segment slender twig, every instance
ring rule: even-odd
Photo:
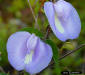
[[[85,74],[85,52],[83,52],[83,60],[84,60],[81,66],[82,66],[82,74]]]
[[[63,56],[58,59],[60,60],[64,58],[73,53],[77,51],[81,48],[85,46],[85,44],[83,44],[79,46],[74,50],[69,52]]]
[[[30,8],[35,21],[35,28],[38,28],[39,30],[39,26],[37,21],[37,17],[35,15],[30,3],[30,0],[29,0],[28,4],[29,2],[29,6]]]
[[[55,3],[57,1],[55,0],[50,0]]]
[[[85,46],[85,44],[81,44],[83,45],[78,46],[75,50],[71,51],[58,59],[60,63],[60,59],[61,60],[64,58],[77,51],[81,48]],[[49,65],[47,65],[49,66],[44,69],[47,69],[49,67],[50,67],[55,63],[53,62]]]
[[[45,34],[44,40],[48,39],[49,35],[51,30],[49,25],[48,24],[46,31],[46,36]]]
[[[4,73],[5,73],[4,69],[0,66],[0,71]]]
[[[35,4],[36,4],[38,0],[35,0]]]

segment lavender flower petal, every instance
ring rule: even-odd
[[[81,24],[79,16],[77,12],[73,6],[69,3],[63,0],[60,0],[55,3],[49,2],[47,2],[45,3],[44,6],[45,13],[47,17],[51,27],[53,31],[56,36],[57,37],[62,41],[66,41],[68,39],[74,39],[78,37],[81,30]]]
[[[32,34],[28,40],[27,43],[27,48],[31,50],[34,50],[36,46],[38,38],[39,37],[35,36],[35,34]]]
[[[54,5],[56,13],[57,14],[60,21],[66,32],[67,33],[68,31],[68,37],[67,35],[68,38],[66,39],[74,39],[78,37],[81,30],[81,22],[78,14],[75,8],[69,3],[65,1],[61,1],[63,0],[56,2]]]
[[[55,23],[54,24],[54,19],[55,11],[54,13],[53,3],[51,2],[45,2],[44,6],[44,10],[49,22],[51,27],[54,32],[56,32]]]
[[[26,54],[27,50],[26,41],[30,36],[31,35],[27,32],[17,32],[11,36],[10,37],[8,40],[7,45],[8,58],[11,65],[17,70],[23,70],[24,68],[24,64],[25,66],[24,62],[24,58]]]
[[[61,40],[65,40],[66,37],[65,34],[66,36],[65,32],[62,34],[59,32],[55,24],[55,17],[54,4],[51,2],[45,2],[44,6],[44,10],[50,24],[50,26],[52,29],[52,30],[57,37]],[[58,22],[59,23],[57,20],[56,24]],[[63,37],[62,38],[62,36],[63,36]]]
[[[45,68],[47,67],[50,62],[52,58],[52,51],[51,47],[47,44],[46,44],[42,41],[36,36],[33,34],[32,35],[27,32],[18,32],[14,34],[8,39],[7,46],[8,58],[10,63],[15,69],[21,71],[19,70],[24,70],[24,69],[31,74],[33,74],[37,73],[41,71]]]
[[[50,46],[49,45],[44,43],[44,42],[39,39],[38,38],[38,42],[36,48],[35,47],[33,58],[31,63],[26,65],[25,64],[26,71],[30,73],[30,74],[34,74],[39,72],[43,70],[43,69],[47,67],[50,62],[52,58],[52,54],[53,56],[52,51],[52,50]]]

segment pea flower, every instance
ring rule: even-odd
[[[7,45],[8,59],[10,63],[16,70],[20,71],[25,69],[25,70],[31,74],[35,74],[41,71],[45,68],[47,67],[50,62],[52,58],[52,50],[50,46],[42,41],[43,40],[39,40],[41,39],[33,34],[30,34],[30,33],[23,31],[25,32],[17,32],[10,36],[8,40]]]
[[[75,8],[69,3],[63,0],[60,0],[54,3],[50,2],[45,2],[44,6],[44,10],[47,17],[50,25],[53,31],[57,38],[61,40],[62,41],[66,41],[68,39],[74,39],[78,37],[81,30],[81,22],[78,14]]]

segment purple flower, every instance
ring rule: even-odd
[[[81,24],[79,16],[75,8],[69,3],[63,0],[60,0],[54,3],[50,2],[45,2],[44,6],[44,10],[49,22],[51,27],[53,31],[56,36],[56,38],[57,36],[59,40],[60,39],[62,41],[66,41],[68,39],[74,39],[78,37],[81,30]]]
[[[31,35],[30,33],[26,32],[16,32],[15,34],[11,35],[9,39],[8,40],[7,45],[8,59],[10,63],[16,70],[21,71],[19,70],[24,70],[24,69],[31,74],[33,74],[37,73],[41,71],[45,68],[47,67],[50,62],[52,58],[52,50],[50,46],[42,41],[36,36],[33,34]]]

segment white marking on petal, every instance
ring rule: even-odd
[[[32,57],[34,53],[33,49],[30,53],[31,54],[27,54],[25,57],[25,61],[23,62],[26,64],[28,64],[32,61]]]
[[[61,24],[59,20],[58,19],[57,15],[55,15],[55,25],[58,30],[60,33],[64,33],[64,29]]]

